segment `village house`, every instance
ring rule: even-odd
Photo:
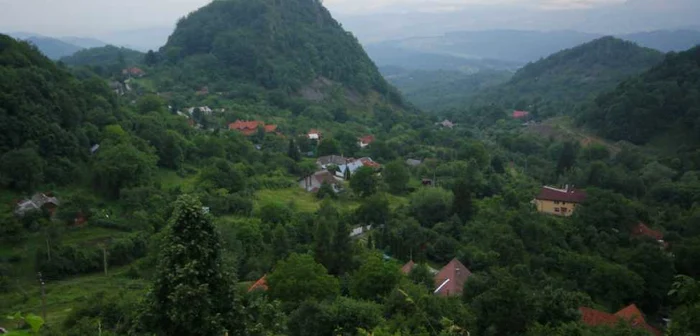
[[[515,110],[512,114],[512,118],[517,119],[523,119],[527,118],[530,114],[530,113],[525,111]]]
[[[321,170],[310,175],[300,180],[299,181],[299,186],[308,192],[318,192],[318,191],[324,183],[331,185],[332,189],[337,193],[343,190],[341,181],[337,178],[330,172],[326,170]]]
[[[311,129],[307,134],[307,138],[310,140],[320,140],[322,136],[320,131],[319,131],[315,129]]]
[[[405,161],[406,165],[407,165],[411,167],[416,167],[422,164],[422,161],[420,160],[412,159],[408,159]]]
[[[318,166],[322,169],[326,169],[330,166],[339,166],[347,164],[349,161],[349,159],[342,156],[335,155],[331,155],[329,156],[323,156],[318,158],[316,162],[317,166]]]
[[[656,241],[664,248],[668,248],[668,243],[664,241],[664,234],[660,231],[652,229],[645,224],[640,222],[632,229],[631,236],[636,238],[641,237],[646,237],[652,239]]]
[[[186,109],[187,113],[189,113],[189,115],[193,115],[193,114],[197,108],[200,112],[207,115],[211,115],[213,112],[213,111],[210,107],[206,106],[203,106],[199,107],[190,107]]]
[[[51,194],[37,193],[29,199],[27,199],[17,202],[16,207],[14,212],[16,215],[21,217],[25,215],[30,212],[38,211],[44,209],[49,211],[52,215],[60,204],[59,200]]]
[[[128,67],[130,68],[123,69],[122,72],[123,75],[140,78],[146,75],[146,72],[140,68],[136,67]]]
[[[267,278],[267,274],[266,274],[254,283],[248,288],[247,292],[252,292],[257,290],[266,291],[269,289],[266,279]]]
[[[533,202],[536,206],[538,212],[567,217],[572,215],[578,206],[586,200],[586,193],[583,191],[575,189],[567,185],[564,189],[558,189],[553,187],[545,186],[542,187],[540,192]]]
[[[633,304],[622,309],[614,314],[611,314],[586,307],[580,307],[579,311],[581,314],[581,321],[585,324],[591,326],[602,326],[600,325],[615,326],[621,321],[628,323],[633,327],[646,330],[657,336],[662,335],[662,332],[648,324],[645,319],[641,311]]]
[[[277,125],[272,124],[268,125],[261,121],[244,121],[238,120],[235,122],[229,124],[228,128],[233,131],[237,131],[247,136],[252,135],[256,133],[259,127],[263,127],[266,133],[271,133],[277,131]]]
[[[401,267],[401,271],[404,275],[408,275],[416,266],[416,263],[412,260],[411,260],[405,264]]]
[[[451,261],[436,274],[434,278],[434,283],[436,288],[433,293],[440,296],[460,296],[463,291],[464,285],[468,278],[472,275],[471,271],[464,266],[459,260],[455,258]]]
[[[446,119],[441,122],[435,124],[444,128],[448,128],[450,129],[454,128],[455,124],[449,120]]]
[[[364,157],[359,159],[349,159],[345,161],[348,163],[337,165],[338,169],[336,176],[343,178],[348,174],[353,175],[359,168],[364,167],[369,167],[375,169],[381,168],[381,165],[368,157]]]
[[[372,135],[365,135],[365,136],[358,138],[358,144],[361,148],[365,148],[375,141],[375,137]]]

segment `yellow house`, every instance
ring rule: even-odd
[[[534,202],[538,212],[567,217],[571,216],[579,205],[585,201],[586,197],[586,192],[572,188],[567,185],[564,189],[560,189],[547,186],[543,186],[538,196],[535,198]]]

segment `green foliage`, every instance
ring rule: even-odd
[[[321,156],[336,155],[340,154],[339,144],[335,139],[331,138],[327,138],[320,141],[320,142],[317,149],[318,155]]]
[[[86,49],[81,50],[70,56],[64,57],[59,60],[67,65],[74,66],[88,66],[100,75],[111,75],[118,74],[123,70],[124,66],[134,66],[143,63],[144,56],[141,52],[122,47],[118,47],[111,45],[106,46]]]
[[[116,197],[122,188],[133,187],[144,184],[150,180],[155,170],[157,157],[149,152],[145,152],[128,143],[109,143],[102,146],[93,164],[95,184],[105,193],[109,196]]]
[[[293,253],[285,260],[279,262],[272,273],[268,276],[267,280],[269,288],[269,293],[272,298],[280,300],[285,303],[298,304],[306,300],[322,300],[335,297],[339,292],[339,284],[337,279],[327,273],[326,268],[315,262],[312,256]]]
[[[580,121],[586,124],[608,138],[616,140],[625,140],[638,144],[645,144],[656,136],[680,131],[684,134],[698,134],[700,118],[699,100],[700,96],[698,89],[700,85],[700,66],[698,62],[700,48],[697,47],[678,54],[672,53],[666,56],[662,63],[645,73],[621,83],[616,89],[601,95],[580,115]],[[684,144],[692,144],[696,146],[699,140],[697,136],[684,137]]]
[[[211,81],[224,78],[235,79],[240,82],[254,83],[269,89],[279,89],[291,92],[298,90],[319,76],[341,83],[354,90],[365,93],[372,89],[382,93],[390,92],[388,86],[356,40],[345,32],[320,2],[313,0],[297,0],[281,3],[269,0],[247,1],[236,0],[232,1],[217,1],[196,11],[179,21],[174,33],[159,53],[170,64],[187,64],[191,62],[204,63],[206,71],[195,77],[195,82]]]
[[[0,159],[0,184],[12,189],[31,192],[44,181],[44,167],[45,163],[34,148],[24,148],[22,149],[16,149],[5,153]]]
[[[410,178],[408,170],[403,162],[397,160],[387,164],[384,168],[382,172],[382,176],[384,181],[388,186],[390,191],[393,193],[399,194],[405,191],[405,190]]]
[[[431,227],[440,222],[447,220],[450,216],[453,204],[454,195],[449,191],[439,188],[424,188],[411,195],[410,200],[410,210],[413,216],[425,227]]]
[[[350,186],[355,193],[361,197],[364,198],[368,197],[376,193],[378,188],[378,180],[375,173],[374,169],[364,166],[358,169],[352,177],[350,181]]]
[[[184,333],[192,335],[206,335],[223,334],[225,330],[236,330],[241,322],[237,317],[236,303],[231,286],[234,279],[223,268],[221,256],[221,241],[210,217],[204,214],[201,203],[194,197],[185,195],[178,199],[159,254],[159,263],[153,287],[146,297],[142,318],[144,327],[166,334]]]
[[[99,79],[89,78],[83,81],[76,80],[66,71],[58,67],[25,42],[19,42],[5,35],[0,35],[0,77],[4,79],[0,84],[0,149],[2,160],[0,167],[0,182],[3,186],[28,191],[44,181],[63,185],[74,181],[76,166],[86,161],[90,147],[99,140],[99,132],[95,129],[106,125],[103,121],[110,119],[115,120],[118,116],[116,99],[106,84]]]
[[[366,255],[361,266],[352,276],[350,283],[350,292],[355,297],[363,299],[379,301],[391,291],[398,283],[401,277],[398,265],[392,262],[384,261],[380,253],[371,253]]]

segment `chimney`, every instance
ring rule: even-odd
[[[458,267],[456,267],[455,270],[456,276],[459,276],[460,272],[460,268]]]
[[[566,192],[570,191],[569,190],[569,186],[567,183],[565,187]]]

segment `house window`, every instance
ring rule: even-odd
[[[555,206],[556,205],[559,205],[561,203],[558,201],[554,201]]]
[[[562,213],[567,213],[568,211],[568,209],[564,207],[562,207],[561,210]]]
[[[566,205],[566,202],[562,202],[562,205]]]
[[[560,208],[554,208],[554,211],[558,213],[560,212]]]

